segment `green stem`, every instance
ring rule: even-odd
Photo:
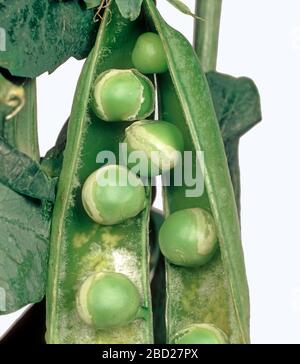
[[[14,134],[15,142],[15,146],[21,151],[29,156],[34,160],[39,161],[39,150],[37,130],[37,122],[36,81],[35,79],[27,79],[24,85],[26,99],[25,104],[23,108],[15,117],[12,123],[14,123],[15,135]]]
[[[204,73],[212,70],[216,70],[217,57],[218,49],[218,43],[220,23],[222,0],[196,0],[196,9],[195,11],[196,15],[204,19],[204,21],[199,20],[195,19],[194,34],[194,47],[197,54],[200,60]]]

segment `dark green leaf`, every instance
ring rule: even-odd
[[[52,179],[41,169],[41,165],[23,153],[14,148],[4,141],[4,139],[0,137],[0,182],[14,191],[33,198],[43,200],[54,202],[55,196],[56,179]]]
[[[61,170],[62,167],[64,150],[66,145],[69,119],[68,119],[63,126],[58,136],[54,147],[51,148],[42,159],[41,163],[42,167],[50,177],[59,177]]]
[[[68,1],[60,2],[56,0],[0,0],[0,8],[1,16],[0,27],[5,30],[6,42],[6,51],[0,51],[0,66],[6,68],[14,75],[33,78],[41,74],[46,71],[52,71],[69,58],[73,56],[78,59],[85,58],[93,46],[99,24],[94,22],[94,11],[86,9],[83,3],[76,1]]]
[[[141,9],[141,5],[143,0],[116,0],[117,5],[121,14],[124,18],[129,19],[132,21],[134,21],[140,15]]]
[[[220,125],[224,140],[226,141],[233,138],[238,138],[255,125],[261,120],[261,113],[259,93],[254,83],[251,79],[245,77],[237,78],[227,75],[215,72],[210,72],[206,74],[212,95],[215,109]]]
[[[1,138],[0,169],[1,180],[0,185],[0,315],[12,312],[28,304],[40,301],[44,295],[47,270],[49,240],[52,205],[49,201],[34,199],[14,191],[9,186],[14,187],[17,191],[25,193],[38,198],[46,198],[49,193],[53,200],[54,187],[48,178],[41,172],[38,164],[22,153],[26,154],[36,160],[39,159],[37,143],[35,102],[36,104],[35,80],[26,80],[23,84],[23,90],[25,94],[25,105],[12,120],[6,121],[7,113],[11,113],[12,105],[1,112],[0,117],[3,127],[0,133],[5,136],[5,141]],[[12,99],[6,95],[12,95],[16,89],[15,85],[8,81],[0,83],[0,94],[2,98],[0,105],[8,107],[6,101]],[[45,186],[37,186],[38,179]],[[23,152],[17,152],[12,146],[16,147]]]
[[[48,254],[50,226],[49,222],[50,218],[51,204],[28,198],[17,193],[0,183],[0,290],[0,314],[6,314],[14,311],[24,306],[29,303],[40,301],[44,295],[46,278],[46,269]]]

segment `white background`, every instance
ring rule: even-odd
[[[300,343],[300,246],[298,226],[300,219],[299,209],[300,203],[300,167],[299,163],[300,147],[300,65],[300,0],[223,0],[223,7],[220,36],[218,71],[237,76],[247,76],[254,79],[261,93],[263,117],[263,122],[242,138],[240,149],[241,179],[242,185],[242,231],[245,255],[251,298],[251,335],[253,343]],[[71,59],[51,76],[45,74],[38,79],[39,124],[40,144],[42,154],[52,146],[63,123],[69,115],[74,91],[82,63]],[[192,36],[192,22],[190,17],[182,15],[168,4],[166,0],[158,0],[159,7],[164,17],[191,40]],[[16,314],[0,317],[0,336],[16,317]],[[194,0],[185,0],[190,7],[194,7]],[[162,205],[159,197],[156,202],[157,206]]]

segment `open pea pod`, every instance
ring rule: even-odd
[[[153,343],[152,320],[148,266],[148,234],[149,208],[151,200],[150,188],[146,188],[147,206],[139,215],[120,224],[112,226],[104,226],[93,222],[84,211],[81,200],[81,191],[83,183],[89,175],[101,166],[96,160],[97,154],[103,150],[113,152],[117,157],[119,153],[119,143],[124,137],[124,129],[128,126],[128,122],[112,123],[106,122],[97,118],[91,107],[91,90],[97,75],[109,69],[131,69],[131,53],[137,38],[144,29],[141,19],[134,22],[124,19],[119,12],[116,4],[113,0],[106,10],[99,31],[95,45],[83,68],[77,87],[69,123],[67,141],[54,211],[53,218],[47,297],[47,330],[46,339],[48,343]],[[127,325],[115,328],[97,330],[83,321],[79,316],[76,306],[76,295],[83,281],[90,275],[99,272],[116,272],[125,274],[138,288],[143,318],[138,318]]]
[[[159,34],[163,44],[168,62],[169,73],[158,76],[160,118],[176,124],[181,130],[185,138],[185,150],[198,151],[204,151],[205,165],[204,177],[205,185],[205,193],[200,197],[186,197],[187,186],[172,186],[165,188],[164,196],[165,210],[167,215],[181,209],[193,207],[200,207],[212,212],[217,228],[220,249],[211,261],[202,267],[190,269],[166,264],[167,280],[167,303],[166,310],[167,332],[167,341],[171,341],[177,332],[192,324],[210,323],[215,325],[226,333],[231,343],[244,343],[249,341],[249,306],[248,289],[245,271],[238,214],[224,148],[221,135],[206,79],[196,55],[188,41],[179,33],[166,24],[159,14],[152,0],[145,0],[146,10],[150,22],[154,30]]]

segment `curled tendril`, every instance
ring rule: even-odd
[[[0,95],[0,104],[3,104],[10,108],[12,108],[11,112],[5,116],[5,120],[9,120],[16,116],[23,107],[25,103],[25,92],[23,87],[21,86],[11,86],[13,87],[4,88]]]
[[[106,8],[110,5],[111,0],[101,0],[100,6],[98,7],[97,11],[94,16],[94,22],[98,22],[98,21],[103,19],[103,16],[101,15],[101,11]]]
[[[13,109],[4,119],[9,120],[16,116],[20,111],[23,107],[25,103],[25,93],[23,87],[19,87],[19,88],[11,90],[11,91],[7,96],[6,105],[13,108]]]

